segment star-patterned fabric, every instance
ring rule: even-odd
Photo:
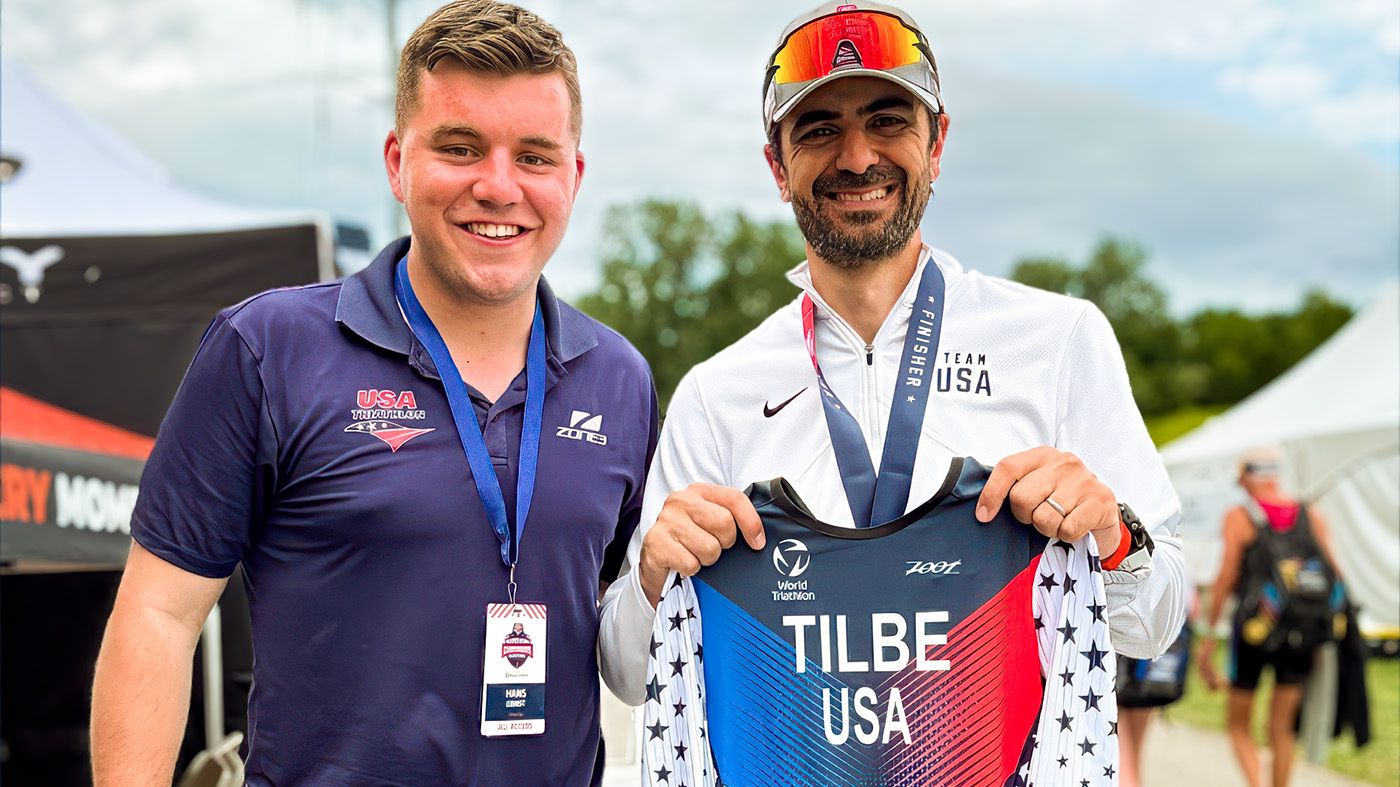
[[[1022,596],[999,608],[1030,615],[1040,680],[1025,685],[1041,687],[1039,706],[1026,713],[1008,760],[1005,750],[966,735],[969,724],[956,715],[970,675],[983,670],[984,660],[967,656],[962,641],[975,638],[954,625],[944,646],[928,650],[933,659],[951,655],[952,671],[886,679],[903,691],[909,742],[886,728],[884,739],[860,748],[853,737],[842,746],[831,746],[818,727],[814,741],[793,747],[781,730],[785,717],[813,718],[774,704],[798,705],[805,686],[783,687],[766,696],[751,691],[744,677],[755,672],[750,666],[725,671],[719,663],[705,667],[704,612],[733,617],[733,608],[706,583],[673,575],[668,582],[653,625],[644,713],[643,783],[652,787],[744,787],[761,784],[859,784],[896,786],[930,784],[987,787],[1109,787],[1117,784],[1118,754],[1115,662],[1105,618],[1106,602],[1100,565],[1092,537],[1074,544],[1051,539],[1007,591]],[[747,717],[773,717],[771,736],[752,729],[713,732],[738,740],[745,757],[725,760],[725,746],[711,747],[711,719],[737,719],[732,708],[706,708],[714,700],[705,681],[718,678],[728,685],[715,684],[724,704],[752,702]],[[717,654],[753,646],[753,628],[740,631],[727,624],[711,634],[734,640],[714,643]],[[871,753],[859,766],[850,765],[849,752],[859,748]],[[849,549],[878,549],[879,538],[844,545]],[[793,670],[782,651],[771,650],[781,669]],[[807,676],[819,671],[809,646]],[[927,739],[960,734],[959,744]],[[939,681],[922,693],[914,680]],[[772,570],[767,561],[754,561],[755,571]],[[818,711],[811,723],[833,725]],[[802,537],[809,546],[822,536],[810,533]],[[990,729],[985,737],[991,742],[1004,731]],[[823,557],[816,548],[811,558],[813,565]],[[975,635],[999,639],[995,630]],[[945,716],[949,723],[920,719]],[[883,705],[876,710],[889,726]],[[761,510],[769,527],[771,513]],[[1012,726],[1014,713],[1002,720]],[[961,757],[955,769],[947,764]]]
[[[1064,785],[1075,787],[1110,787],[1117,784],[1118,756],[1117,709],[1115,689],[1116,663],[1105,619],[1106,602],[1100,563],[1092,536],[1073,544],[1052,539],[1040,558],[1033,603],[1044,685],[1040,715],[1030,742],[1031,751],[1010,784],[1014,787],[1046,787]]]
[[[643,783],[649,785],[712,787],[717,784],[712,752],[707,744],[707,723],[704,707],[703,640],[698,603],[692,581],[673,575],[659,607],[650,648],[648,671],[647,698],[644,709]]]

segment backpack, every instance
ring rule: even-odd
[[[1177,638],[1165,653],[1154,659],[1135,659],[1119,656],[1117,660],[1118,668],[1116,687],[1120,707],[1159,707],[1175,702],[1183,695],[1188,672],[1193,635],[1191,625],[1188,621],[1183,626]]]
[[[1345,593],[1343,585],[1312,534],[1306,505],[1300,505],[1296,521],[1290,529],[1279,531],[1272,527],[1260,506],[1251,498],[1244,507],[1255,527],[1257,538],[1245,551],[1241,597],[1236,613],[1236,631],[1244,643],[1271,654],[1285,648],[1297,651],[1308,651],[1337,638],[1338,624],[1345,626]]]

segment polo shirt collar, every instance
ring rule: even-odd
[[[397,264],[406,254],[411,243],[405,236],[387,245],[368,267],[344,280],[337,304],[336,321],[361,338],[379,347],[407,356],[426,354],[416,349],[417,341],[402,314],[395,295],[394,271]],[[537,289],[543,314],[548,356],[557,373],[563,373],[562,365],[578,357],[599,344],[592,322],[581,313],[558,300],[542,275]]]

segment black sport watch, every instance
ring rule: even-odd
[[[1145,526],[1133,511],[1125,504],[1119,503],[1120,519],[1127,526],[1130,537],[1130,545],[1128,553],[1118,565],[1112,570],[1123,571],[1132,571],[1150,564],[1155,545]]]

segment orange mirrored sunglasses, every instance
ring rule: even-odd
[[[887,70],[918,63],[924,56],[920,35],[895,16],[877,12],[851,12],[827,16],[804,25],[788,36],[771,60],[769,70],[776,84],[794,84],[824,77],[836,70],[848,67],[858,67],[875,70]]]

